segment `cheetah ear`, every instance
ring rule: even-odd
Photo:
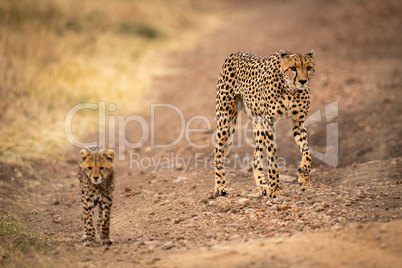
[[[90,155],[90,151],[89,151],[86,149],[82,149],[80,152],[81,161],[83,161]]]
[[[291,54],[287,51],[280,50],[279,53],[280,56],[283,57],[290,55]]]
[[[113,162],[115,157],[115,151],[112,149],[108,149],[104,154],[107,159]]]
[[[312,50],[310,52],[305,55],[312,57],[313,58],[315,54],[315,52],[316,51]]]

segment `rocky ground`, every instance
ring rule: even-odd
[[[175,52],[162,59],[167,72],[154,78],[152,97],[157,103],[173,105],[182,111],[185,123],[202,131],[192,133],[167,148],[151,147],[151,134],[142,148],[126,150],[126,160],[116,161],[117,182],[112,216],[111,235],[114,245],[85,248],[79,243],[82,232],[78,181],[76,177],[78,150],[72,150],[68,162],[51,162],[43,160],[30,160],[31,169],[1,164],[1,213],[13,213],[22,217],[27,226],[59,240],[50,256],[64,265],[94,266],[207,267],[395,267],[402,266],[402,140],[402,101],[400,14],[402,6],[398,1],[316,1],[257,1],[247,2],[235,1],[221,14],[238,14],[237,18],[205,37],[192,49]],[[277,137],[283,195],[274,199],[259,196],[248,163],[253,150],[247,143],[247,120],[243,113],[229,158],[227,174],[229,189],[228,197],[216,197],[213,193],[214,172],[209,164],[213,148],[211,140],[214,131],[215,85],[217,75],[226,56],[235,51],[248,50],[267,55],[281,49],[308,53],[313,48],[316,52],[317,72],[312,84],[312,114],[322,118],[307,127],[310,146],[316,153],[313,159],[312,184],[308,192],[301,192],[296,182],[297,166],[301,158],[291,135],[289,121],[280,122],[277,127]],[[177,110],[162,106],[154,115],[155,144],[167,144],[179,138],[182,122]],[[138,141],[145,130],[132,123],[125,132],[131,142]],[[327,118],[326,107],[336,101],[337,108],[333,118]],[[338,128],[337,137],[328,138],[330,124]],[[152,159],[166,161],[166,166],[155,169]],[[151,127],[150,110],[141,115]],[[325,162],[320,160],[327,151],[333,155]],[[327,161],[337,161],[337,167],[330,166]],[[203,146],[196,148],[188,141]]]

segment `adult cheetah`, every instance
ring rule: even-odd
[[[307,139],[307,135],[304,124],[310,105],[310,82],[315,72],[314,51],[304,54],[286,52],[282,50],[268,57],[261,56],[251,52],[239,52],[230,55],[225,61],[218,79],[216,100],[217,142],[214,154],[215,186],[216,194],[225,195],[227,191],[224,162],[229,150],[235,128],[237,115],[241,105],[252,121],[254,132],[255,148],[253,162],[253,171],[256,184],[261,194],[273,197],[281,193],[281,186],[277,161],[276,146],[274,142],[274,135],[273,124],[277,119],[285,117],[293,119],[293,136],[302,154],[302,160],[299,169],[299,181],[302,190],[306,190],[310,182],[311,157]],[[268,186],[263,173],[263,160],[264,150],[267,154],[269,174],[269,184]]]

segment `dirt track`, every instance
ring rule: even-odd
[[[135,266],[192,267],[402,267],[402,139],[402,71],[400,63],[402,57],[400,27],[402,6],[400,1],[316,1],[256,1],[249,5],[237,0],[230,11],[242,14],[222,28],[206,36],[191,50],[175,52],[163,59],[167,73],[154,79],[152,96],[157,102],[174,105],[184,113],[186,123],[195,116],[204,116],[212,125],[212,131],[207,130],[207,125],[202,120],[195,120],[190,127],[205,129],[199,133],[190,133],[190,141],[207,148],[195,148],[184,138],[174,146],[161,149],[150,147],[150,136],[147,144],[138,149],[127,149],[125,161],[118,161],[116,165],[117,176],[111,233],[115,244],[109,247],[83,248],[79,242],[82,232],[78,184],[76,177],[78,150],[72,152],[70,163],[58,163],[47,169],[39,162],[36,167],[43,170],[32,179],[28,189],[34,201],[31,206],[16,193],[12,197],[19,200],[24,212],[35,211],[27,223],[30,227],[65,240],[58,245],[56,256],[60,256],[63,263],[77,263],[85,267],[104,265],[119,267]],[[246,137],[235,136],[236,142],[229,155],[228,175],[229,197],[216,199],[212,194],[214,173],[208,162],[212,154],[213,147],[210,141],[215,127],[215,82],[223,61],[232,51],[249,50],[267,56],[280,49],[298,52],[316,51],[317,72],[312,83],[312,105],[310,116],[319,110],[322,120],[307,127],[311,149],[323,154],[327,149],[327,126],[338,123],[338,167],[333,167],[316,158],[313,159],[312,187],[307,193],[300,192],[296,183],[296,168],[301,158],[291,135],[289,122],[280,122],[277,129],[278,155],[282,159],[281,174],[284,181],[283,196],[272,200],[259,196],[247,165],[234,167],[234,163],[252,156],[253,149],[246,143]],[[180,134],[181,122],[177,112],[163,106],[155,114],[155,144],[166,144],[175,140]],[[130,154],[141,159],[168,159],[170,167],[153,172],[154,166],[147,168],[130,168]],[[127,131],[128,139],[133,142],[138,141],[143,133],[134,123]],[[325,106],[336,101],[338,106],[336,117],[330,119],[325,118]],[[176,156],[189,161],[189,167],[170,160]],[[226,213],[220,203],[230,201]],[[7,190],[12,191],[17,185],[10,181]],[[144,111],[143,117],[150,123],[149,111]],[[241,122],[247,122],[244,113]],[[10,169],[10,178],[16,175]]]

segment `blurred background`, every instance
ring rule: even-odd
[[[178,1],[148,0],[127,1],[123,0],[112,1],[48,0],[1,0],[0,6],[0,161],[19,161],[22,156],[52,158],[64,158],[63,152],[69,144],[64,135],[64,119],[69,109],[81,103],[105,101],[116,104],[120,115],[128,111],[133,112],[141,110],[141,103],[135,100],[147,90],[149,75],[158,71],[158,66],[153,62],[159,54],[172,48],[179,42],[183,45],[191,43],[199,34],[215,24],[212,9],[218,5],[210,1],[182,0]],[[79,137],[97,130],[97,125],[92,122],[97,119],[97,112],[87,109],[77,113],[74,119],[74,135]]]

